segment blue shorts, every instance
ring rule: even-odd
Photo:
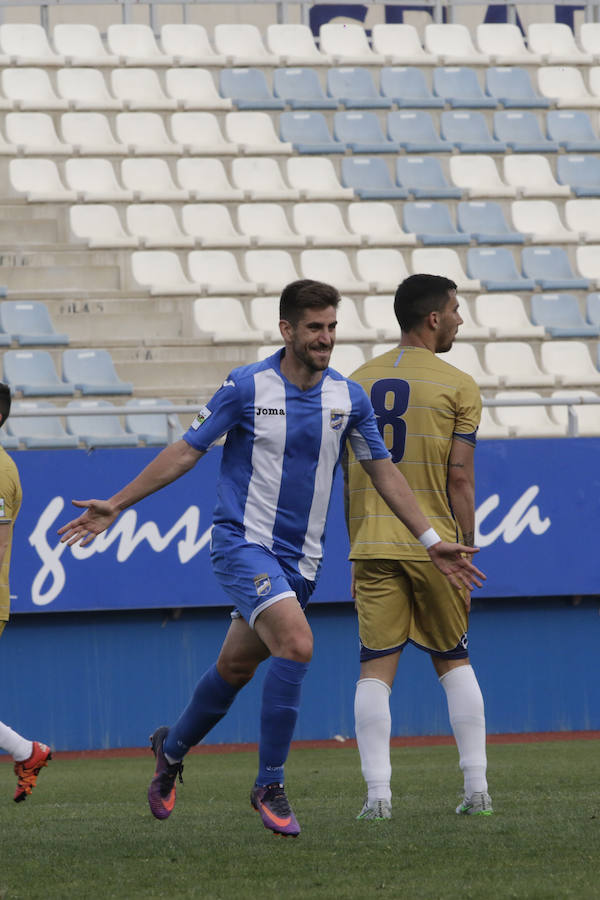
[[[241,541],[225,552],[212,550],[211,559],[215,576],[237,610],[252,628],[258,615],[271,605],[286,597],[295,596],[304,610],[315,587],[315,582],[307,580],[284,559],[276,556],[269,550],[259,545]]]

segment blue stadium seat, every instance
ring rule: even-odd
[[[446,152],[451,153],[453,149],[452,143],[441,139],[435,126],[430,113],[418,110],[410,111],[391,111],[387,117],[388,136],[407,152],[424,153],[435,153]]]
[[[587,112],[580,110],[550,110],[547,114],[547,132],[549,137],[556,142],[568,152],[575,153],[600,152],[600,140],[594,131],[591,120]]]
[[[90,414],[80,415],[66,415],[66,424],[68,433],[75,435],[89,450],[98,447],[126,447],[137,446],[138,442],[137,435],[126,433],[119,420],[120,408],[105,400],[88,400],[72,400],[66,405],[70,409],[85,409]],[[94,413],[101,408],[114,410],[114,415],[99,415]]]
[[[381,68],[380,79],[381,95],[392,100],[398,107],[414,107],[419,109],[432,108],[443,108],[445,104],[443,99],[439,97],[434,97],[429,88],[422,70],[415,66],[391,66]]]
[[[486,291],[512,291],[535,290],[535,281],[529,278],[525,278],[518,272],[512,252],[503,246],[498,248],[470,248],[467,252],[467,273],[471,278],[479,279]]]
[[[440,132],[442,138],[449,141],[457,147],[460,152],[479,153],[504,153],[506,149],[505,144],[492,138],[485,119],[482,113],[475,111],[468,111],[445,111],[441,113],[441,123]]]
[[[147,410],[146,412],[137,414],[126,414],[125,419],[126,432],[137,435],[138,440],[142,441],[149,446],[163,446],[169,443],[168,414],[152,412],[154,407],[172,406],[171,401],[152,398],[136,398],[126,402],[125,410],[132,408]]]
[[[458,204],[457,211],[457,223],[459,231],[469,234],[478,244],[523,244],[525,240],[525,235],[510,229],[507,223],[501,205],[494,201],[463,201]]]
[[[73,396],[75,389],[74,385],[60,381],[53,361],[49,352],[45,350],[9,350],[4,353],[3,361],[4,379],[10,386],[13,391],[20,391],[25,396]]]
[[[333,135],[335,139],[347,145],[353,152],[368,153],[398,153],[400,148],[397,143],[387,140],[382,130],[376,114],[372,112],[346,111],[334,113]]]
[[[562,247],[546,246],[548,247],[524,247],[522,254],[522,265],[523,273],[527,278],[532,278],[543,291],[586,290],[590,287],[588,279],[577,277],[572,270],[567,253]]]
[[[530,77],[526,69],[519,67],[491,67],[486,70],[486,92],[505,108],[548,108],[551,104],[551,100],[538,94],[533,87]]]
[[[329,69],[327,75],[327,91],[329,96],[336,99],[338,103],[348,109],[361,109],[374,108],[389,109],[393,104],[389,98],[381,96],[378,91],[369,70],[362,67],[344,66]]]
[[[280,98],[293,109],[337,109],[338,104],[335,99],[328,97],[324,94],[317,72],[313,69],[305,67],[291,67],[287,68],[276,69],[273,74],[273,91],[275,96]]]
[[[403,204],[403,227],[406,232],[416,234],[418,239],[425,245],[443,245],[470,244],[470,235],[459,233],[451,219],[447,204],[428,201],[415,201]]]
[[[409,156],[397,157],[396,164],[396,180],[399,185],[411,193],[415,198],[429,199],[462,198],[462,190],[449,184],[441,167],[440,161],[434,157]]]
[[[75,435],[67,434],[62,424],[59,416],[24,416],[18,414],[24,411],[50,409],[55,409],[53,404],[43,401],[15,401],[12,405],[10,417],[7,422],[7,428],[12,435],[28,449],[35,449],[54,448],[58,449],[73,448],[78,447],[78,439]]]
[[[351,187],[361,199],[404,199],[408,197],[408,192],[405,188],[396,186],[392,180],[386,163],[382,158],[361,157],[363,158],[345,157],[341,162],[341,182],[344,187]]]
[[[453,108],[497,108],[496,99],[485,95],[479,83],[475,70],[467,67],[459,66],[450,66],[433,69],[433,95],[440,97]]]
[[[587,321],[591,324],[600,327],[600,292],[593,292],[588,295],[586,303],[586,313]]]
[[[494,112],[494,134],[495,138],[505,143],[513,152],[524,153],[530,152],[537,153],[558,152],[558,144],[545,138],[540,127],[536,114],[530,111],[522,111],[511,110]]]
[[[116,373],[110,353],[103,349],[71,349],[63,351],[62,357],[63,379],[72,384],[84,394],[131,394],[133,390],[133,385],[120,379]]]
[[[9,335],[9,344],[11,338],[21,346],[34,345],[64,345],[69,343],[69,335],[56,333],[46,305],[40,301],[5,301],[0,304],[0,328]],[[2,343],[2,335],[0,334],[0,343]]]
[[[259,68],[225,68],[220,71],[219,78],[219,87],[221,96],[230,98],[237,109],[244,110],[277,109],[285,109],[285,102],[279,98],[273,97],[264,74]]]
[[[280,117],[280,136],[282,141],[292,143],[296,151],[301,154],[320,154],[345,153],[346,145],[332,138],[324,115],[317,111],[294,111],[282,113]]]
[[[600,157],[585,155],[572,155],[566,154],[557,156],[557,180],[559,184],[568,185],[576,197],[600,197]]]
[[[596,325],[586,323],[581,312],[577,299],[574,295],[566,293],[544,293],[531,296],[531,316],[534,324],[543,326],[548,334],[552,337],[600,337],[600,323]]]

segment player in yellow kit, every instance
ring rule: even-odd
[[[450,719],[464,775],[464,799],[456,811],[463,814],[492,814],[486,778],[485,723],[482,695],[468,657],[467,636],[470,595],[451,586],[429,562],[427,550],[398,521],[371,486],[351,452],[348,461],[348,519],[353,567],[353,587],[358,613],[361,648],[361,669],[355,697],[356,733],[368,794],[358,819],[391,818],[391,769],[389,749],[391,722],[389,699],[401,651],[408,642],[429,653],[447,699]],[[415,275],[405,279],[396,292],[394,307],[402,332],[400,346],[362,365],[352,376],[370,397],[381,433],[394,462],[407,479],[435,531],[431,539],[474,543],[474,451],[481,412],[480,392],[473,379],[436,355],[450,350],[460,324],[455,282],[437,275]]]

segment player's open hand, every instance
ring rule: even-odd
[[[61,543],[67,542],[68,546],[78,543],[83,547],[89,544],[99,534],[108,528],[119,515],[119,510],[115,509],[109,501],[92,499],[84,501],[72,500],[73,506],[85,508],[85,512],[77,518],[67,523],[58,530],[58,534],[61,535]]]
[[[470,558],[473,554],[479,552],[479,548],[471,547],[462,544],[440,541],[429,548],[428,552],[434,564],[448,579],[452,585],[460,590],[466,588],[470,592],[476,587],[482,587],[482,581],[486,579],[485,574],[474,565]]]

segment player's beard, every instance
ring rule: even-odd
[[[298,345],[294,344],[292,348],[295,355],[310,371],[314,372],[323,371],[328,367],[333,346],[324,348]],[[314,351],[322,349],[328,356],[315,356]]]

